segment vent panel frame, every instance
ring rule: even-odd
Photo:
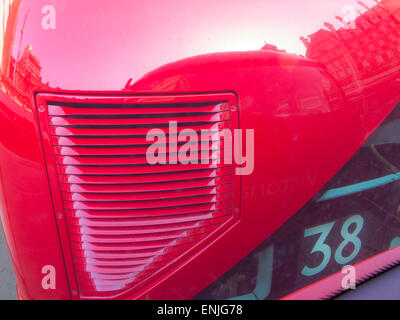
[[[79,109],[77,113],[86,116],[96,115],[88,111],[104,110],[107,115],[122,115],[123,122],[139,120],[141,124],[150,122],[143,119],[143,115],[158,115],[157,110],[163,111],[157,120],[170,119],[166,114],[171,114],[178,123],[178,131],[191,125],[189,112],[195,121],[198,115],[202,121],[194,129],[210,128],[216,132],[225,128],[239,129],[237,101],[235,94],[228,93],[160,95],[79,95],[39,93],[36,97],[36,107],[50,188],[58,230],[73,299],[122,298],[132,296],[135,292],[147,290],[159,280],[167,276],[212,244],[214,240],[238,222],[240,215],[240,176],[235,175],[236,165],[218,165],[196,171],[195,179],[181,180],[178,175],[185,175],[185,165],[176,165],[172,171],[159,169],[165,179],[157,183],[144,181],[144,188],[132,189],[134,183],[108,184],[110,188],[101,193],[103,180],[94,175],[83,175],[90,178],[89,184],[73,183],[81,181],[77,173],[86,174],[84,168],[89,168],[91,156],[76,156],[57,154],[57,150],[77,150],[75,141],[94,142],[84,150],[102,148],[102,153],[109,148],[118,150],[135,145],[142,139],[141,134],[150,128],[134,128],[115,129],[117,134],[103,136],[104,128],[92,130],[84,126],[79,132],[88,131],[87,135],[78,135],[68,132],[68,115],[74,107]],[[112,269],[107,273],[102,263],[114,267],[116,263],[115,252],[123,251],[121,246],[110,255],[102,251],[99,255],[93,254],[93,250],[102,246],[109,249],[132,237],[132,224],[138,220],[138,238],[126,247],[130,249],[138,247],[148,250],[143,256],[127,251],[120,264],[128,271],[120,275],[124,282],[112,277]],[[152,208],[146,205],[152,197],[130,198],[126,195],[143,195],[154,184],[154,192],[158,195],[169,182],[172,187],[165,189],[167,194],[172,194],[178,190],[184,190],[184,195],[170,199],[178,202],[164,207],[162,199],[157,202],[160,213],[148,216]],[[146,270],[130,283],[128,276],[149,260],[148,255],[172,239],[183,229],[195,221],[198,225],[183,238],[179,238],[174,245],[165,246],[165,253],[156,257],[153,270]],[[110,169],[110,177],[119,178],[112,182],[123,181],[126,174],[121,175],[120,168],[128,168],[127,157],[116,158],[111,157],[102,165],[101,156],[95,155],[99,161],[89,169],[94,174],[102,168]],[[143,159],[134,158],[129,179],[139,176],[146,177],[146,170],[135,172],[134,168],[146,167]],[[106,237],[119,228],[127,228],[120,236],[120,240]],[[90,292],[90,273],[99,284],[97,292]],[[106,226],[107,219],[126,221],[129,226],[113,221],[112,226]],[[74,177],[69,184],[62,183],[61,176]],[[179,127],[179,113],[184,113],[185,124]],[[103,288],[111,287],[114,278],[116,290],[102,292]],[[131,204],[138,199],[141,205],[137,210]],[[137,118],[128,111],[136,108],[139,112]],[[57,135],[57,128],[62,128],[66,135]],[[80,248],[86,243],[84,239],[89,239],[88,249]],[[98,200],[102,200],[100,209],[93,205]],[[109,123],[118,126],[118,116]],[[82,228],[92,228],[89,233],[81,232]],[[112,202],[118,202],[118,209],[113,209]],[[186,175],[193,170],[193,166],[189,165]],[[119,195],[118,200],[112,201],[112,195]],[[171,224],[166,224],[163,220],[171,218]],[[207,195],[201,195],[201,190],[209,191]],[[74,124],[79,123],[79,116],[74,119]],[[186,198],[194,200],[185,205]],[[95,214],[101,210],[101,219]],[[57,123],[51,123],[53,118],[57,118]],[[100,242],[101,237],[105,237],[106,242]],[[211,115],[211,120],[207,122],[207,115]],[[148,232],[152,228],[160,232]],[[178,177],[171,179],[176,171]],[[231,169],[231,176],[225,173]],[[213,174],[207,178],[207,171]],[[185,214],[192,216],[185,220]],[[200,111],[203,105],[206,112]],[[84,225],[77,225],[80,220]],[[146,146],[138,144],[141,149]],[[88,259],[94,263],[87,264]],[[168,232],[168,225],[172,226]]]

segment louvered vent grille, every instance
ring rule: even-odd
[[[178,133],[184,129],[191,129],[199,133],[203,129],[209,129],[214,132],[233,127],[229,101],[220,98],[204,97],[196,101],[195,97],[175,98],[142,98],[120,99],[114,103],[112,98],[100,103],[89,99],[71,100],[63,96],[51,102],[47,97],[44,115],[39,114],[42,129],[47,135],[48,144],[54,167],[57,189],[62,207],[75,278],[80,296],[100,296],[115,295],[141,284],[158,271],[174,263],[190,250],[233,218],[234,182],[232,165],[215,162],[222,157],[223,142],[218,139],[213,141],[205,148],[198,144],[203,152],[201,158],[214,159],[208,164],[149,164],[146,158],[146,151],[152,143],[145,139],[149,129],[160,128],[166,131],[166,143],[170,142],[171,137],[168,132],[170,121],[177,121]]]

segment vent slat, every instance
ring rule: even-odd
[[[63,147],[55,146],[54,149],[56,155],[67,156],[96,156],[119,155],[139,155],[145,157],[146,153],[149,149],[149,146],[122,147],[118,148],[102,148],[70,147]],[[224,146],[223,142],[216,141],[208,145],[190,144],[186,144],[191,146],[197,152],[208,151],[210,152],[218,150],[223,150]],[[160,155],[161,154],[168,155],[168,144],[162,147],[158,146],[156,148],[164,148],[165,152],[161,153],[160,149],[158,149]],[[178,152],[178,154],[185,154],[185,152]]]
[[[130,250],[143,250],[165,248],[171,246],[175,246],[183,244],[192,243],[201,240],[202,236],[201,234],[184,238],[179,238],[172,242],[168,240],[164,241],[143,242],[139,242],[119,241],[111,242],[108,238],[102,239],[107,241],[98,241],[98,237],[93,241],[82,241],[79,237],[73,236],[71,238],[72,242],[71,244],[74,249],[81,250],[85,245],[88,250],[92,250],[96,247],[90,247],[93,245],[109,246],[113,248],[122,244],[124,245],[129,244],[133,248]],[[94,265],[119,265],[118,262],[123,262],[121,258],[119,261],[89,258],[87,261],[76,262],[81,264],[88,263]],[[137,260],[127,259],[124,263],[125,265],[142,264],[149,263],[146,260],[137,262]]]
[[[102,166],[72,166],[58,165],[57,168],[58,173],[66,175],[127,175],[160,174],[171,172],[177,172],[182,171],[182,165],[178,164],[177,165],[169,164],[164,165],[140,166],[110,166],[106,167]],[[223,168],[229,166],[222,163],[218,164],[189,164],[185,165],[185,171],[203,170]]]
[[[50,116],[64,116],[87,115],[91,116],[96,115],[143,115],[147,116],[163,114],[185,114],[192,113],[196,116],[196,113],[216,113],[228,110],[229,106],[227,103],[218,103],[220,104],[202,105],[193,107],[185,105],[179,107],[167,105],[160,106],[156,108],[149,106],[142,105],[132,106],[126,106],[122,108],[110,107],[111,108],[94,107],[80,107],[79,105],[72,107],[49,105],[48,108],[48,112]]]
[[[197,117],[189,116],[190,117],[185,116],[179,117],[179,116],[163,118],[154,117],[144,118],[132,118],[134,119],[126,118],[115,119],[97,118],[92,119],[57,117],[49,117],[50,126],[63,127],[86,126],[93,126],[97,127],[102,126],[116,126],[120,127],[128,125],[135,127],[139,127],[142,125],[149,125],[149,128],[160,128],[158,127],[169,128],[169,121],[174,121],[182,125],[199,123],[200,124],[214,123],[229,120],[229,112],[220,112],[220,113],[196,116]]]
[[[139,276],[137,272],[125,272],[118,274],[107,274],[92,272],[91,271],[89,276],[87,272],[77,271],[78,280],[82,281],[82,284],[89,284],[92,282],[96,282],[96,286],[101,284],[104,285],[114,285],[119,283],[119,281],[128,281],[132,282],[132,280],[139,280],[144,277],[149,275],[148,274],[162,262],[166,262],[172,259],[169,259],[166,258],[158,262],[150,261],[154,268],[151,269],[147,267],[146,272],[141,272]],[[113,284],[114,280],[117,283]],[[176,257],[176,255],[173,256]]]
[[[155,211],[150,208],[150,209],[112,210],[75,210],[67,209],[65,210],[66,216],[72,217],[93,218],[114,218],[116,219],[130,217],[130,216],[138,218],[152,218],[168,216],[173,216],[183,214],[201,213],[209,211],[220,210],[230,208],[232,207],[232,200],[226,200],[213,203],[206,203],[196,204],[178,207],[160,207]]]
[[[88,234],[82,235],[78,232],[71,233],[71,238],[81,238],[83,242],[110,243],[124,243],[128,242],[133,243],[157,243],[161,241],[172,243],[174,243],[183,239],[190,239],[198,236],[202,238],[207,235],[215,229],[216,225],[212,225],[207,227],[190,230],[190,231],[183,234],[180,232],[174,232],[159,234],[153,234],[133,235],[127,234],[117,236],[119,237],[114,237],[108,234],[104,235],[100,234]],[[124,259],[124,257],[113,257],[110,259]],[[95,258],[99,259],[102,257],[96,256],[91,256],[91,258]],[[111,241],[116,240],[113,242]]]
[[[61,191],[79,193],[108,193],[112,194],[121,193],[150,192],[155,192],[175,190],[182,190],[194,188],[198,188],[222,185],[223,184],[232,183],[232,176],[219,176],[221,177],[202,178],[187,180],[181,180],[164,182],[160,182],[149,184],[136,183],[130,184],[108,185],[80,184],[60,184]]]
[[[155,142],[148,141],[143,137],[109,137],[106,139],[99,139],[95,136],[90,137],[86,138],[81,138],[72,136],[66,137],[52,136],[54,146],[85,147],[110,147],[114,148],[120,146],[132,147],[135,146],[149,146]],[[214,142],[220,140],[219,132],[215,132],[211,135],[201,135],[201,133],[198,134],[197,138],[199,142],[206,141]],[[166,132],[166,141],[167,145],[170,141],[168,133]],[[154,135],[149,134],[149,138],[153,139]],[[191,136],[190,132],[188,132],[184,135]],[[182,144],[185,142],[181,142],[177,144]],[[232,141],[228,140],[224,139],[224,141]]]
[[[113,203],[109,201],[64,201],[64,206],[66,209],[85,210],[114,210],[147,209],[156,209],[162,207],[171,207],[189,205],[207,203],[214,203],[220,201],[233,199],[230,192],[213,195],[205,195],[167,199],[132,201],[117,201]]]
[[[71,225],[79,226],[98,227],[106,226],[113,227],[126,227],[130,226],[139,227],[166,226],[170,226],[174,224],[185,223],[199,221],[203,221],[207,219],[211,219],[224,216],[229,216],[232,212],[229,210],[222,210],[224,211],[205,213],[206,214],[183,215],[177,216],[172,218],[168,217],[161,218],[139,219],[104,219],[100,219],[70,218],[72,217],[67,218],[67,222]]]
[[[149,165],[146,156],[121,156],[115,155],[107,157],[101,156],[89,156],[85,157],[73,156],[56,156],[56,163],[60,165],[87,166],[99,166],[103,167],[116,166],[128,166]],[[201,155],[198,157],[192,156],[188,156],[184,159],[190,162],[198,160],[199,164],[206,163],[213,164],[217,163],[221,163],[222,159],[223,151],[214,151],[208,155]],[[160,159],[159,163],[153,164],[152,166],[160,164],[168,163],[168,157],[163,158],[165,159]],[[175,157],[178,159],[180,157]]]
[[[59,178],[61,183],[78,184],[119,184],[142,183],[148,183],[172,181],[202,178],[211,178],[225,176],[233,174],[231,168],[223,168],[219,169],[209,169],[196,171],[180,172],[158,174],[140,175],[112,175],[108,176],[104,175],[60,175]]]
[[[227,217],[220,217],[207,221],[203,221],[195,223],[188,225],[163,227],[151,228],[121,228],[123,227],[117,228],[87,227],[80,227],[80,232],[85,232],[85,234],[103,236],[115,234],[117,232],[124,236],[130,235],[134,235],[138,236],[143,235],[159,237],[163,236],[165,237],[169,235],[173,232],[178,232],[184,235],[190,235],[192,231],[197,233],[200,228],[209,226],[213,226],[218,225],[227,221]],[[100,254],[105,253],[106,254],[111,251],[104,252],[96,251],[95,253],[99,254],[95,257],[101,257]],[[72,225],[68,225],[71,230],[75,230],[76,227]],[[113,251],[119,251],[118,249]]]
[[[228,184],[229,185],[220,185],[216,187],[211,187],[192,189],[182,190],[168,191],[156,192],[134,193],[112,194],[91,193],[87,194],[77,193],[69,193],[63,192],[62,194],[63,200],[70,201],[134,201],[147,200],[168,199],[172,199],[205,195],[215,195],[220,193],[229,192],[233,192],[232,185]]]
[[[139,136],[145,138],[149,133],[149,128],[88,128],[81,128],[65,127],[51,126],[50,131],[51,135],[56,136],[63,136],[68,137],[72,136],[79,137],[96,137],[99,139],[103,139],[109,137],[135,137]],[[221,121],[223,122],[204,124],[196,124],[187,126],[178,124],[179,130],[194,130],[199,133],[203,130],[209,130],[210,133],[221,131],[230,128],[230,121]],[[164,133],[168,134],[168,130]]]

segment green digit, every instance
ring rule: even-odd
[[[258,257],[259,260],[258,263],[257,277],[256,286],[252,293],[236,297],[230,298],[227,300],[263,300],[267,298],[270,293],[271,289],[272,278],[273,266],[274,245],[270,245],[270,246],[261,252]]]
[[[336,262],[343,265],[348,263],[356,257],[359,252],[361,248],[362,242],[358,236],[362,229],[364,224],[364,219],[359,215],[354,215],[345,221],[343,225],[341,230],[341,234],[344,240],[337,249],[335,253],[335,258]],[[351,242],[354,246],[354,250],[349,256],[345,257],[343,255],[343,249]],[[349,228],[352,224],[356,224],[355,230],[351,233],[349,232]]]
[[[311,254],[317,252],[321,252],[323,255],[323,259],[321,263],[317,266],[312,268],[306,266],[302,269],[301,274],[305,276],[312,276],[317,274],[323,270],[328,264],[331,257],[331,249],[328,245],[324,243],[328,235],[334,226],[335,222],[331,222],[326,224],[311,228],[304,230],[304,237],[308,237],[314,235],[321,234],[311,252]]]
[[[260,300],[266,299],[270,293],[271,287],[272,278],[273,264],[274,246],[272,245],[267,248],[267,249],[260,253],[259,258],[258,269],[258,273],[256,285],[255,289],[253,290],[253,294]]]
[[[400,237],[397,237],[393,239],[390,244],[390,248],[388,249],[392,249],[398,246],[400,246]]]

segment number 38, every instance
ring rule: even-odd
[[[343,265],[347,264],[356,257],[360,250],[362,244],[358,236],[362,229],[364,224],[364,219],[359,215],[354,215],[345,221],[341,229],[341,235],[344,240],[340,244],[335,252],[335,261],[339,264]],[[332,252],[331,248],[325,241],[333,227],[335,222],[325,224],[304,230],[304,237],[307,237],[319,234],[321,234],[311,252],[311,254],[318,252],[323,254],[322,262],[317,267],[311,267],[305,266],[300,273],[305,276],[313,276],[323,271],[330,261]],[[353,244],[354,248],[353,252],[347,256],[343,256],[343,250],[349,243]],[[350,226],[354,224],[356,226],[352,233],[349,230]]]

